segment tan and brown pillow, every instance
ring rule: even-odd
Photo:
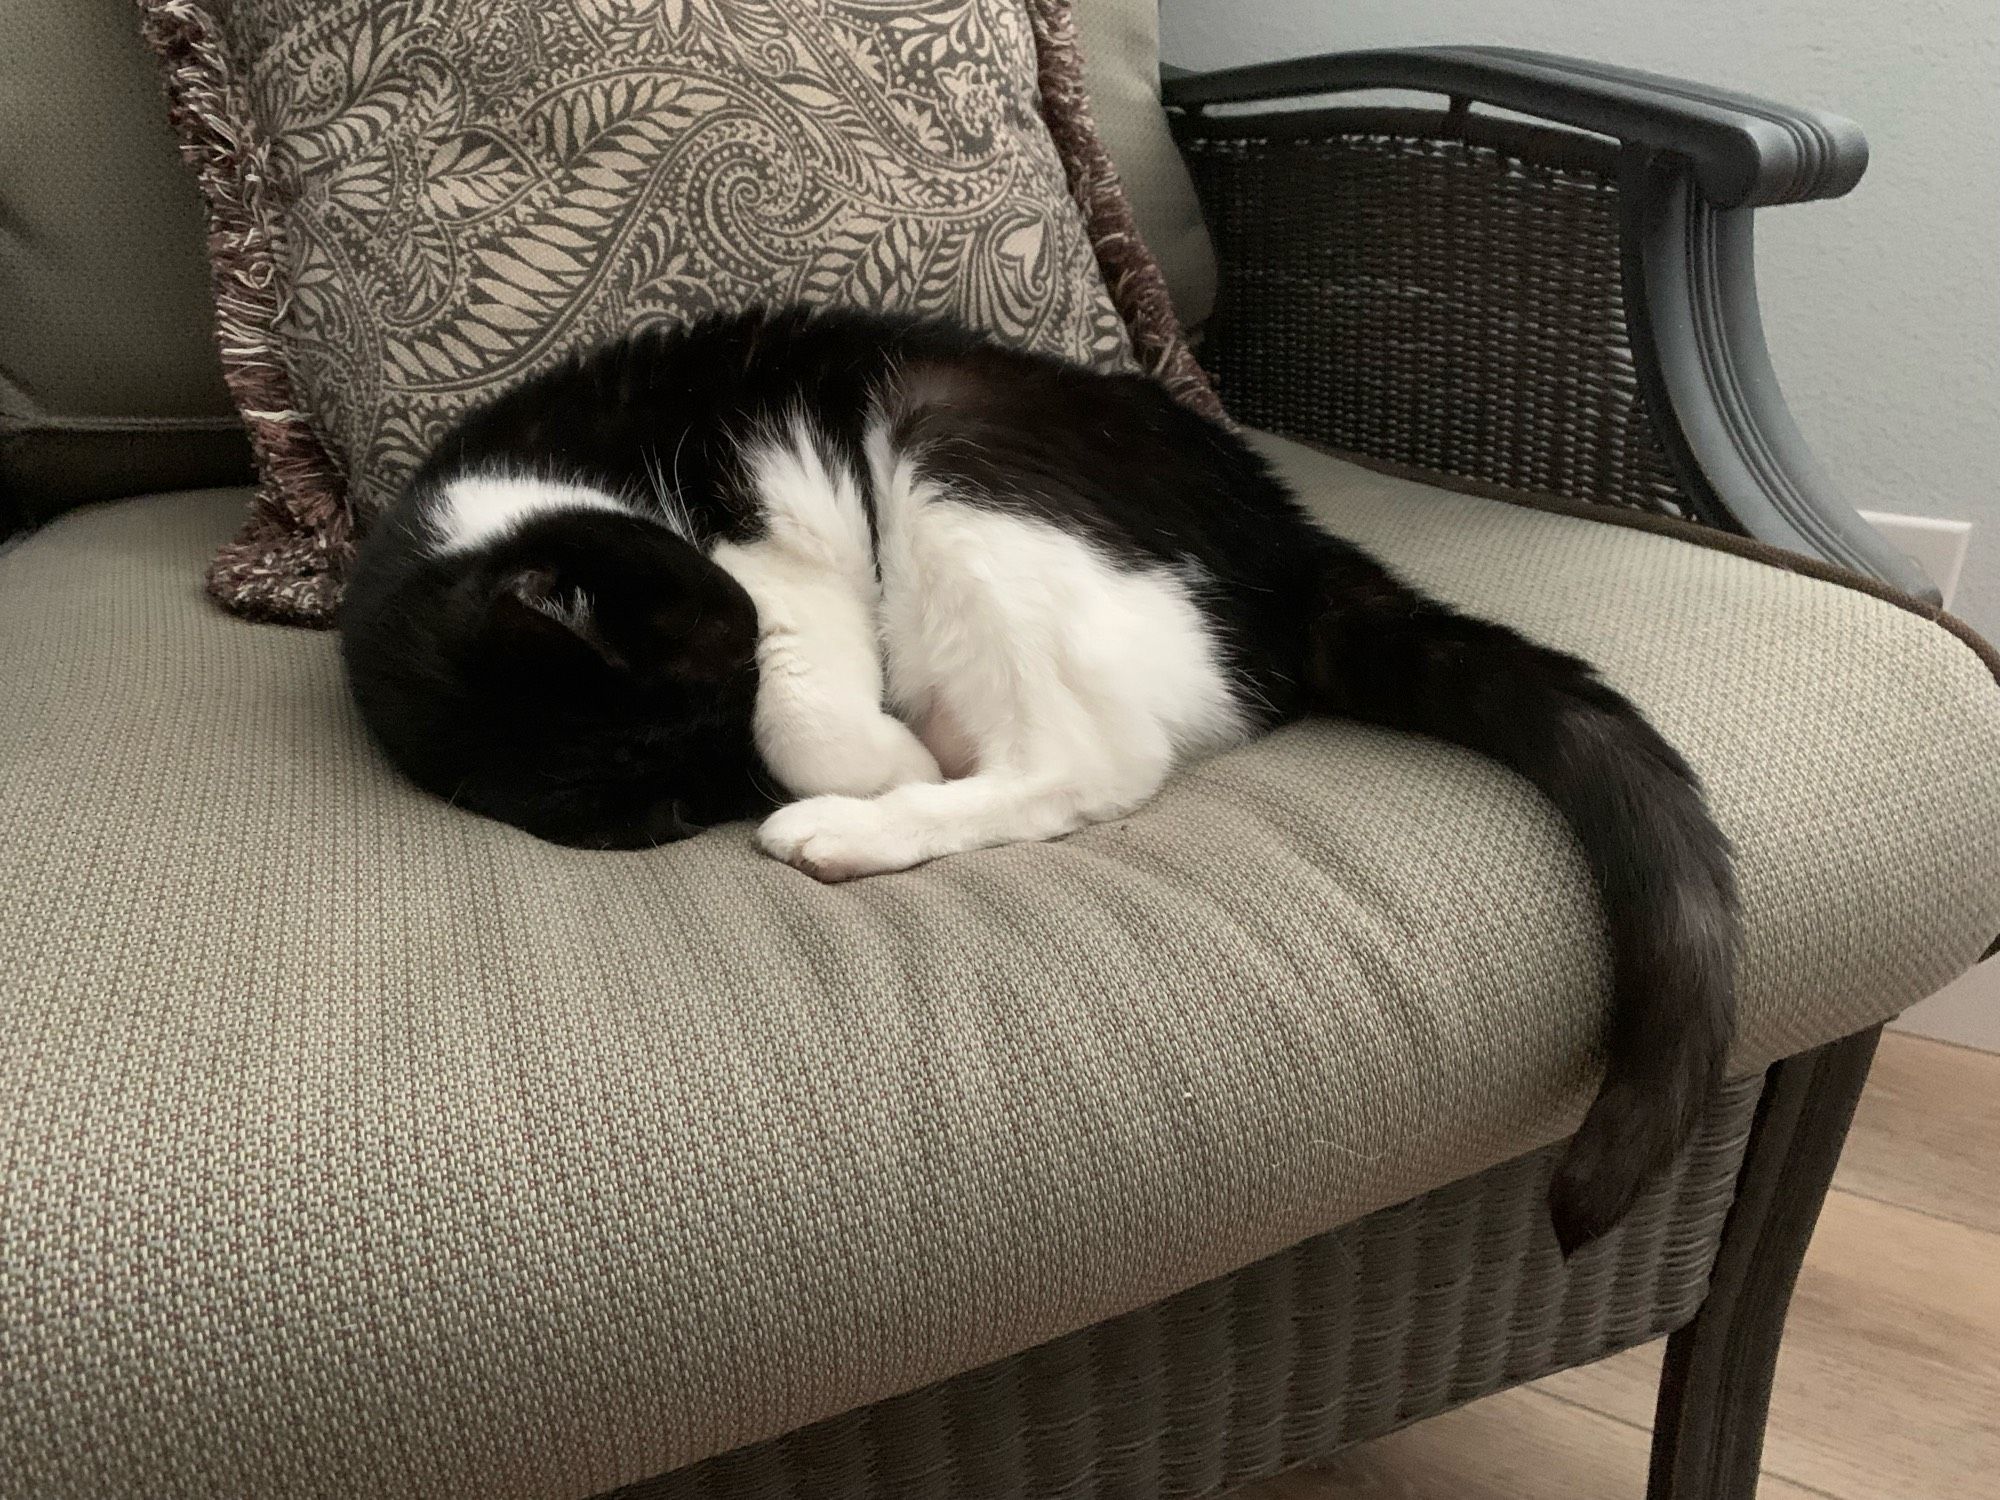
[[[210,591],[239,613],[297,623],[329,622],[357,525],[385,504],[448,425],[471,404],[576,348],[633,328],[758,301],[796,299],[959,315],[1014,342],[1113,370],[1135,364],[1132,338],[1097,264],[1101,257],[1137,332],[1142,360],[1197,403],[1214,400],[1179,340],[1156,268],[1138,240],[1084,102],[1069,0],[404,0],[140,0],[148,36],[167,63],[170,110],[205,190],[225,373],[251,432],[263,480],[249,525],[211,568]]]

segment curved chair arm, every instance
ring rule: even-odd
[[[1679,156],[1691,164],[1703,196],[1716,208],[1753,207],[1842,196],[1857,184],[1869,162],[1866,141],[1857,125],[1837,115],[1792,108],[1749,96],[1630,69],[1519,49],[1467,46],[1358,51],[1183,75],[1163,84],[1165,105],[1196,111],[1210,104],[1254,102],[1369,89],[1406,89],[1495,106]]]
[[[1857,126],[1842,118],[1633,70],[1515,49],[1478,46],[1363,51],[1166,77],[1162,102],[1190,117],[1212,106],[1292,100],[1359,90],[1398,89],[1446,95],[1460,119],[1477,102],[1619,141],[1623,275],[1630,340],[1647,405],[1681,483],[1702,513],[1766,541],[1823,557],[1935,601],[1938,592],[1921,570],[1859,517],[1810,453],[1782,398],[1765,342],[1755,289],[1752,220],[1757,206],[1838,197],[1856,185],[1868,163],[1866,142]]]

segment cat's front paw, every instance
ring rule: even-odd
[[[824,882],[832,883],[909,868],[925,858],[915,836],[875,802],[846,796],[819,796],[788,805],[765,819],[756,836],[763,851]]]

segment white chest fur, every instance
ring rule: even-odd
[[[794,792],[820,794],[773,817],[763,832],[767,848],[829,879],[896,868],[962,849],[1055,835],[1128,811],[1151,796],[1177,759],[1226,747],[1248,730],[1189,580],[1164,569],[1124,568],[1084,540],[1040,519],[943,491],[878,426],[867,442],[880,542],[872,553],[858,480],[825,457],[833,450],[800,423],[752,451],[751,469],[770,518],[766,536],[713,554],[757,601],[763,635],[757,741],[768,762]],[[884,730],[885,705],[907,720],[949,726],[955,780],[942,787],[935,761],[900,728]]]

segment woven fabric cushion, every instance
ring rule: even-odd
[[[0,536],[78,502],[176,486],[241,482],[249,472],[248,448],[218,370],[198,195],[175,155],[154,69],[138,37],[130,0],[0,5],[0,391]]]
[[[1213,309],[1217,278],[1215,255],[1185,161],[1172,138],[1160,100],[1158,0],[1075,0],[1076,24],[1084,56],[1086,85],[1099,132],[1116,164],[1141,236],[1164,274],[1179,321],[1192,328],[1201,324]]]
[[[1107,369],[1132,368],[1134,354],[1049,127],[1065,127],[1073,167],[1095,142],[1086,110],[1044,121],[1042,66],[1071,25],[1065,0],[536,0],[421,0],[389,7],[370,0],[142,0],[149,34],[165,61],[175,117],[209,200],[219,309],[232,386],[255,441],[265,490],[252,532],[216,566],[217,595],[249,614],[320,624],[329,620],[354,524],[382,508],[451,423],[471,405],[574,350],[634,329],[762,302],[800,300],[953,315],[1016,343]]]
[[[330,637],[250,628],[201,600],[191,567],[231,526],[242,496],[221,491],[76,512],[0,558],[0,1155],[11,1171],[0,1205],[0,1451],[21,1494],[538,1500],[590,1494],[910,1388],[1114,1314],[1557,1138],[1580,1116],[1606,997],[1600,918],[1579,855],[1545,803],[1496,765],[1427,741],[1337,724],[1304,724],[1182,775],[1152,807],[1058,844],[994,850],[832,889],[758,856],[742,826],[643,854],[582,854],[455,811],[406,787],[373,756],[346,701]],[[1700,766],[1739,852],[1749,920],[1739,1070],[1877,1021],[1951,978],[2000,930],[2000,690],[1971,650],[1928,621],[1856,592],[1673,540],[1428,490],[1273,444],[1331,521],[1438,591],[1598,659]]]

